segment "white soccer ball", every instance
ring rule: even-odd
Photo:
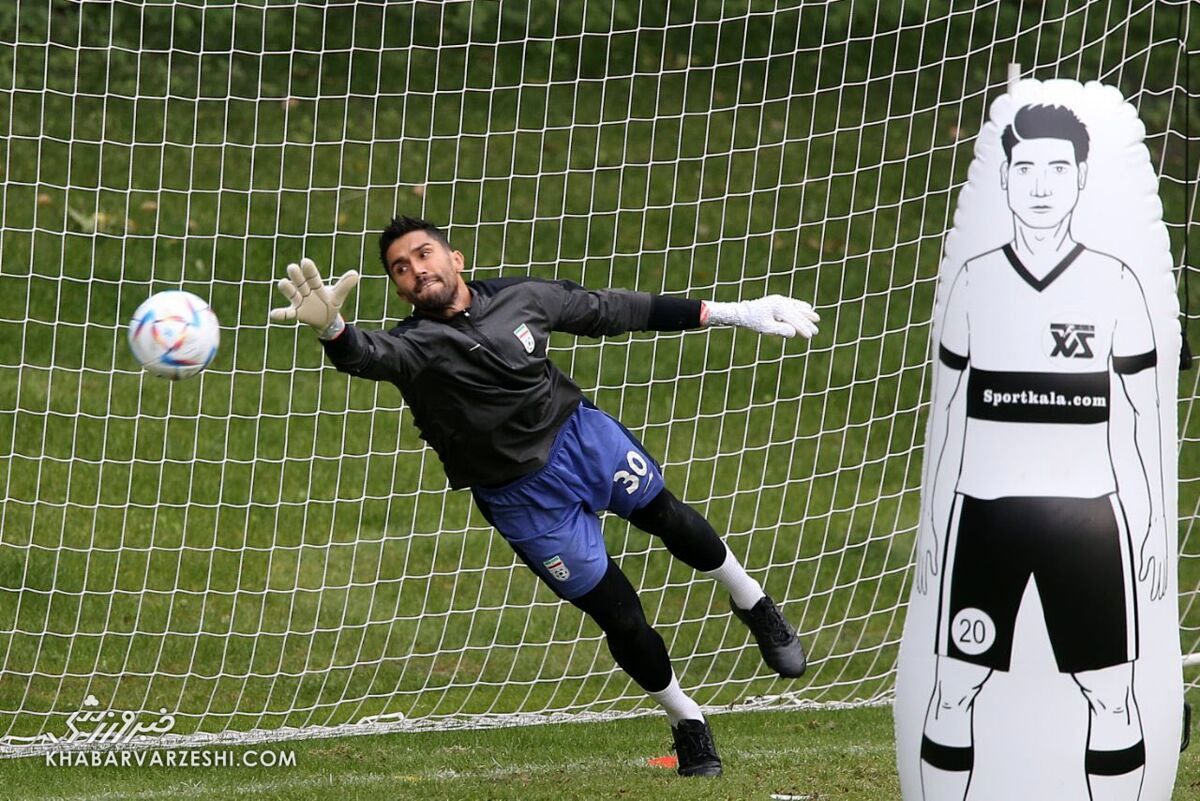
[[[219,325],[216,317],[207,302],[193,294],[183,291],[164,291],[152,295],[137,308],[128,328],[128,338],[131,351],[147,372],[172,380],[184,379],[197,374],[209,364],[217,352],[219,341]]]

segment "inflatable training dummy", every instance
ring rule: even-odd
[[[1168,238],[1141,122],[1116,89],[1095,83],[1026,80],[1015,84],[990,107],[945,246],[933,330],[933,390],[927,437],[915,580],[900,652],[895,709],[899,770],[904,801],[1165,801],[1171,797],[1180,746],[1183,696],[1176,585],[1176,405],[1180,336]]]

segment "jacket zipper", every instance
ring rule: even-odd
[[[486,352],[510,370],[518,369],[504,359],[499,355],[494,343],[478,328],[470,314],[469,310],[464,310],[462,314],[466,319],[470,327],[474,333],[476,339]]]

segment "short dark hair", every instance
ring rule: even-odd
[[[1086,127],[1070,109],[1063,106],[1036,104],[1021,107],[1016,113],[1012,122],[1004,130],[1001,138],[1006,160],[1011,161],[1013,149],[1018,142],[1028,139],[1041,138],[1051,138],[1068,140],[1073,144],[1076,162],[1085,162],[1088,156],[1090,138]]]
[[[387,258],[387,253],[392,243],[404,235],[416,231],[425,231],[449,250],[450,244],[445,234],[434,224],[423,219],[401,215],[394,217],[380,235],[379,243],[380,247],[380,258],[383,266],[384,272],[390,275],[390,270]]]

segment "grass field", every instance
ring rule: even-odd
[[[842,712],[733,714],[713,718],[728,772],[718,780],[683,780],[668,770],[647,765],[649,759],[668,754],[669,743],[662,720],[646,718],[580,725],[567,724],[481,732],[440,732],[285,744],[296,752],[296,767],[270,769],[73,769],[44,767],[40,759],[25,759],[4,765],[8,799],[208,798],[249,797],[278,800],[305,797],[436,799],[592,799],[596,798],[727,799],[769,799],[771,793],[826,798],[873,800],[898,796],[887,708],[869,708]]]
[[[27,736],[54,729],[92,693],[114,709],[178,709],[178,732],[335,725],[382,713],[433,718],[509,712],[632,710],[646,701],[612,665],[595,628],[538,586],[425,452],[394,389],[353,381],[326,368],[309,332],[265,324],[283,265],[306,253],[329,271],[366,266],[349,317],[371,327],[406,315],[376,269],[375,233],[398,210],[443,221],[477,277],[524,274],[725,300],[777,291],[815,300],[825,323],[811,347],[722,331],[553,343],[555,360],[662,457],[668,484],[705,513],[796,620],[815,659],[800,694],[815,702],[884,700],[891,690],[917,512],[929,329],[940,248],[979,128],[1011,58],[1039,76],[1102,76],[1138,100],[1154,160],[1177,253],[1189,218],[1178,93],[1175,8],[1140,2],[1127,19],[1050,0],[1037,17],[999,2],[962,15],[947,1],[878,12],[862,2],[778,9],[757,1],[648,5],[561,2],[553,20],[498,4],[171,5],[21,0],[0,10],[0,132],[0,733]],[[412,795],[443,796],[454,754],[511,753],[450,784],[523,794],[568,779],[553,763],[605,765],[598,795],[682,792],[623,749],[620,737],[661,738],[661,721],[636,720],[575,727],[306,743],[300,774],[317,783],[339,761],[328,790],[371,797],[376,776],[413,776]],[[701,704],[727,704],[784,689],[767,677],[718,593],[612,517],[605,533]],[[802,784],[791,765],[771,766],[771,733],[812,725],[822,742],[795,757],[825,779],[813,792],[854,799],[890,780],[890,733],[879,710],[836,716],[729,716],[731,751],[759,771],[712,790],[735,798]],[[173,386],[144,376],[125,350],[123,324],[146,294],[181,287],[207,297],[223,322],[221,353],[201,378]],[[1185,638],[1198,639],[1200,559],[1183,561]],[[1182,454],[1181,510],[1196,509],[1200,458]],[[0,768],[36,794],[43,775],[25,761]],[[1195,440],[1194,378],[1184,377],[1183,434]],[[860,747],[872,753],[865,780],[836,765]],[[148,794],[193,780],[146,775]],[[1182,551],[1199,555],[1187,516]],[[832,765],[818,767],[827,732]],[[207,777],[194,793],[222,792]]]
[[[744,713],[714,716],[713,723],[727,773],[716,780],[681,779],[668,770],[648,765],[648,760],[668,754],[662,720],[647,717],[600,723],[551,725],[477,732],[440,732],[291,743],[276,747],[295,751],[295,768],[255,769],[250,768],[98,769],[47,768],[36,757],[4,765],[6,798],[45,801],[178,798],[216,801],[234,796],[267,800],[303,798],[378,799],[520,799],[524,801],[601,798],[769,800],[775,795],[818,801],[878,801],[899,798],[888,708],[861,708],[841,711]],[[1181,758],[1176,799],[1194,798],[1200,791],[1200,758],[1193,749]]]

